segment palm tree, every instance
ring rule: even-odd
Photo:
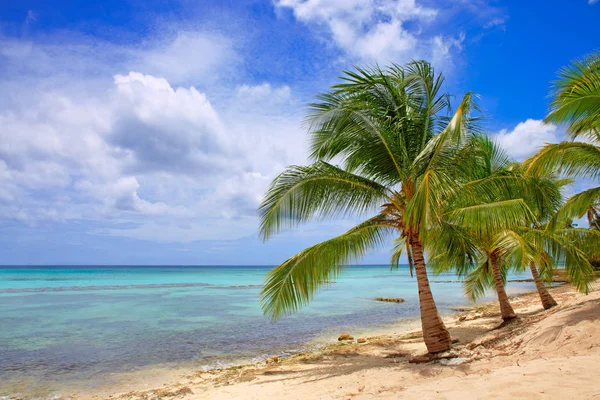
[[[495,204],[502,208],[509,207],[510,219],[490,222],[485,217],[468,224],[458,224],[447,217],[432,230],[435,238],[431,247],[432,265],[437,272],[454,268],[459,276],[465,277],[465,291],[468,297],[474,300],[485,292],[488,287],[494,287],[497,294],[503,321],[508,321],[517,318],[505,289],[505,280],[506,272],[512,253],[507,240],[512,229],[528,224],[533,220],[533,213],[524,199],[526,187],[519,175],[513,169],[513,163],[506,153],[488,137],[483,135],[470,136],[468,144],[457,155],[455,179],[462,182],[462,190],[455,193],[453,197],[446,198],[441,207],[446,211],[441,215],[448,216],[474,204]]]
[[[587,294],[590,289],[590,284],[595,278],[593,268],[588,259],[589,255],[588,249],[595,247],[600,239],[600,235],[587,229],[577,228],[567,228],[548,230],[546,226],[520,227],[511,230],[506,230],[499,232],[494,243],[496,251],[504,255],[502,262],[499,269],[502,281],[506,282],[506,275],[511,268],[521,272],[529,267],[544,309],[548,309],[558,305],[544,285],[544,281],[552,281],[555,265],[563,265],[573,285],[581,292]],[[494,283],[498,281],[497,277],[492,274],[488,266],[484,264],[473,269],[465,278],[465,292],[473,300],[483,295],[487,288],[494,287]],[[503,312],[503,319],[506,319]]]
[[[547,144],[538,153],[529,160],[528,174],[539,175],[548,170],[556,170],[569,176],[585,178],[596,180],[600,177],[600,52],[595,52],[579,60],[573,61],[571,65],[560,70],[558,79],[554,84],[552,92],[553,97],[546,121],[561,124],[566,124],[568,134],[573,141],[567,141],[556,144]],[[555,221],[587,215],[591,228],[597,224],[600,200],[600,187],[595,187],[572,196],[558,212]],[[586,141],[574,141],[582,138]]]
[[[443,171],[445,163],[471,130],[476,129],[476,118],[469,117],[475,107],[472,94],[467,93],[450,118],[444,112],[450,108],[449,95],[440,92],[445,78],[435,74],[430,64],[421,60],[403,66],[394,65],[384,70],[377,68],[343,72],[342,83],[333,86],[331,91],[318,96],[318,101],[310,105],[309,116],[312,164],[305,166],[290,166],[273,181],[260,207],[260,233],[265,240],[282,228],[294,226],[312,219],[354,214],[361,215],[371,212],[376,214],[343,234],[305,249],[269,272],[261,295],[264,313],[274,318],[293,312],[308,302],[323,283],[335,279],[346,265],[360,259],[368,250],[385,244],[388,237],[396,237],[397,247],[391,261],[398,262],[400,248],[406,251],[411,272],[416,271],[423,335],[428,351],[433,354],[451,348],[451,338],[439,314],[429,285],[424,254],[428,228],[435,219],[438,201],[458,189]]]
[[[543,281],[551,282],[554,278],[554,267],[558,264],[562,264],[571,280],[578,290],[587,294],[589,290],[589,284],[594,278],[593,269],[588,259],[594,245],[600,237],[590,230],[573,227],[570,219],[559,221],[556,215],[562,204],[561,189],[571,183],[572,179],[558,179],[555,173],[549,170],[536,177],[526,175],[528,165],[524,163],[519,166],[520,172],[524,174],[524,179],[534,182],[544,182],[548,189],[536,200],[530,200],[529,204],[535,215],[535,222],[529,226],[518,228],[517,232],[520,236],[515,246],[528,246],[523,251],[531,250],[529,261],[515,260],[515,266],[528,264],[544,309],[549,309],[558,305],[546,288]]]
[[[439,224],[433,231],[437,237],[431,250],[433,267],[437,271],[455,269],[458,274],[465,277],[465,293],[473,300],[484,294],[490,286],[496,290],[503,320],[507,321],[516,317],[504,288],[507,271],[512,268],[519,270],[530,269],[544,307],[549,308],[557,304],[545,288],[542,278],[551,279],[554,263],[563,263],[572,281],[585,294],[589,289],[589,283],[593,278],[593,272],[587,258],[588,250],[600,237],[592,234],[587,229],[548,229],[545,223],[562,204],[561,188],[571,180],[559,180],[550,172],[537,177],[524,174],[527,166],[514,163],[499,146],[486,136],[476,135],[469,138],[469,142],[458,155],[463,162],[456,162],[458,180],[463,182],[461,191],[444,202],[443,208],[457,211],[473,202],[491,201],[500,204],[520,199],[527,207],[514,210],[522,216],[515,215],[503,224],[495,223],[485,230],[474,229],[486,221],[479,221],[466,226],[459,226],[449,220]],[[537,266],[541,267],[542,277],[538,271]]]

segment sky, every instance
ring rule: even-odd
[[[274,265],[304,248],[347,230],[358,220],[350,218],[311,223],[285,232],[264,243],[258,237],[257,207],[270,181],[288,165],[307,163],[306,104],[333,85],[342,71],[356,66],[383,65],[425,58],[447,77],[445,89],[457,99],[467,91],[477,92],[486,118],[485,129],[519,161],[532,154],[544,143],[564,140],[563,127],[543,124],[550,85],[560,67],[600,47],[597,25],[600,15],[598,0],[541,1],[431,0],[105,0],[97,3],[84,0],[0,0],[0,233],[0,264],[149,264]],[[362,263],[386,263],[389,259],[389,247],[368,253]]]

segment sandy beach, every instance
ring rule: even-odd
[[[337,342],[320,350],[262,364],[238,366],[219,371],[189,373],[169,378],[172,383],[146,390],[110,395],[105,398],[124,400],[177,399],[262,399],[269,398],[292,399],[397,399],[528,398],[592,398],[600,395],[600,390],[593,384],[600,361],[600,345],[597,341],[600,330],[600,293],[596,282],[595,290],[587,296],[579,294],[567,286],[552,288],[551,293],[560,304],[547,312],[542,309],[536,292],[511,298],[520,319],[501,327],[497,304],[493,302],[462,310],[445,320],[456,342],[450,352],[441,354],[439,359],[419,364],[408,362],[426,352],[419,330],[364,337],[367,343],[357,343],[357,338],[351,341]],[[80,398],[101,398],[106,396],[91,395]]]

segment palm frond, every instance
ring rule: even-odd
[[[493,247],[497,253],[501,255],[503,260],[511,265],[511,267],[519,270],[523,270],[528,267],[529,263],[532,262],[537,265],[541,264],[542,260],[542,256],[540,250],[531,242],[525,237],[515,230],[505,230],[507,231],[500,232],[494,239]]]
[[[533,214],[525,202],[521,199],[514,199],[488,203],[483,203],[455,209],[447,213],[446,216],[449,222],[465,229],[475,235],[480,236],[488,236],[493,235],[500,230],[510,229],[528,224],[535,219]]]
[[[435,168],[440,166],[447,165],[448,155],[449,150],[452,154],[464,144],[470,134],[478,132],[479,128],[477,124],[480,118],[471,116],[474,111],[479,111],[479,108],[475,100],[477,96],[471,92],[465,94],[453,115],[440,133],[429,141],[413,162],[413,169],[416,171],[424,171]]]
[[[386,237],[394,231],[391,227],[384,225],[385,216],[379,215],[360,224],[341,235],[308,248],[290,258],[267,274],[266,281],[261,294],[261,304],[265,314],[275,319],[285,315],[291,314],[310,301],[319,288],[325,283],[336,279],[344,266],[359,259],[368,251],[384,244]]]
[[[378,206],[388,199],[388,189],[373,181],[348,172],[325,162],[321,161],[307,167],[295,166],[290,167],[276,178],[269,188],[259,208],[260,220],[260,234],[266,240],[274,233],[278,232],[282,227],[291,227],[314,218],[333,217],[350,213],[361,214]]]
[[[441,170],[429,169],[422,177],[419,181],[416,191],[414,195],[407,205],[404,217],[408,224],[418,229],[423,228],[427,228],[435,221],[439,221],[441,217],[440,212],[442,211],[441,206],[445,198],[451,197],[457,188],[452,179]]]
[[[465,276],[479,264],[485,258],[485,254],[481,251],[482,245],[476,238],[465,229],[444,221],[430,230],[427,249],[429,256],[429,267],[437,274],[451,270],[453,270],[460,276]]]
[[[600,50],[571,63],[571,65],[563,68],[559,71],[559,78],[554,83],[552,93],[553,100],[546,120],[555,123],[567,123],[567,132],[574,138],[585,134],[590,140],[600,141]]]
[[[525,161],[529,166],[526,173],[536,176],[539,176],[550,171],[557,171],[568,176],[597,179],[600,178],[600,147],[588,143],[578,142],[563,142],[556,144],[546,144],[536,155]]]
[[[600,198],[600,187],[596,187],[584,191],[574,195],[567,200],[551,219],[549,225],[553,229],[561,225],[564,221],[575,218],[580,218],[584,216],[590,208],[596,204]]]
[[[466,277],[464,281],[464,293],[471,301],[475,301],[479,298],[483,297],[487,289],[494,287],[494,280],[488,258],[482,263],[470,273]]]

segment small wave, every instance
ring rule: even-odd
[[[264,285],[258,284],[250,284],[248,285],[241,285],[221,286],[215,286],[215,288],[222,289],[239,289],[256,288],[260,288]]]
[[[198,282],[193,283],[176,283],[154,284],[141,284],[119,285],[101,285],[79,286],[36,287],[34,288],[10,288],[0,289],[0,294],[5,293],[35,293],[54,292],[77,291],[90,291],[113,290],[144,289],[176,288],[197,287],[204,287],[220,289],[236,289],[259,288],[263,286],[259,284],[245,285],[227,285],[213,284]]]
[[[88,291],[111,290],[142,289],[169,288],[198,287],[213,287],[218,285],[203,283],[170,283],[168,284],[142,284],[120,285],[102,285],[80,286],[70,286],[48,287],[26,288],[14,288],[0,289],[0,293],[17,293],[40,292],[52,292],[75,291]]]

